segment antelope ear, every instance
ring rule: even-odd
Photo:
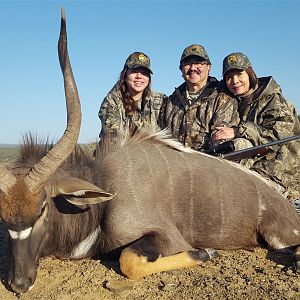
[[[54,196],[61,195],[69,202],[75,205],[95,204],[106,201],[110,200],[117,194],[112,194],[104,191],[98,187],[86,181],[77,178],[71,177],[60,178],[60,179],[56,181],[55,186],[53,192],[54,192]]]

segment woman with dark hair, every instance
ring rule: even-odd
[[[227,140],[226,145],[220,152],[224,153],[228,150],[239,150],[267,143],[291,136],[300,134],[300,126],[295,107],[282,95],[281,88],[272,77],[257,78],[257,77],[247,56],[242,53],[237,52],[226,56],[223,61],[223,80],[225,91],[227,94],[237,99],[240,119],[240,124],[236,127],[218,127],[213,136],[213,140]],[[242,164],[277,183],[277,187],[288,197],[294,198],[299,197],[300,163],[300,141],[297,140],[274,147],[264,156],[240,160]]]
[[[102,127],[100,135],[100,140],[104,135],[109,134],[112,141],[116,138],[117,134],[121,128],[128,126],[130,130],[134,131],[137,129],[146,125],[156,126],[161,105],[166,96],[161,93],[155,92],[151,90],[151,76],[152,72],[150,66],[150,60],[148,56],[141,52],[133,52],[127,59],[121,72],[119,80],[103,100],[98,115],[102,123]]]

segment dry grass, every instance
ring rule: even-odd
[[[4,163],[13,161],[16,158],[19,151],[19,148],[0,148],[0,163]]]

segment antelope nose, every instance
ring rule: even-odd
[[[10,284],[10,289],[11,287],[12,291],[18,294],[20,294],[25,293],[31,289],[32,285],[32,283],[30,279],[25,280],[25,281],[20,279],[16,279],[15,281]]]

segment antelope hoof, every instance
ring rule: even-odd
[[[296,261],[295,260],[294,265],[295,272],[300,273],[300,261]]]
[[[205,262],[210,260],[219,256],[218,252],[214,249],[209,248],[205,249],[201,249],[194,251],[190,251],[188,252],[192,258],[196,260],[200,260],[201,262]]]

